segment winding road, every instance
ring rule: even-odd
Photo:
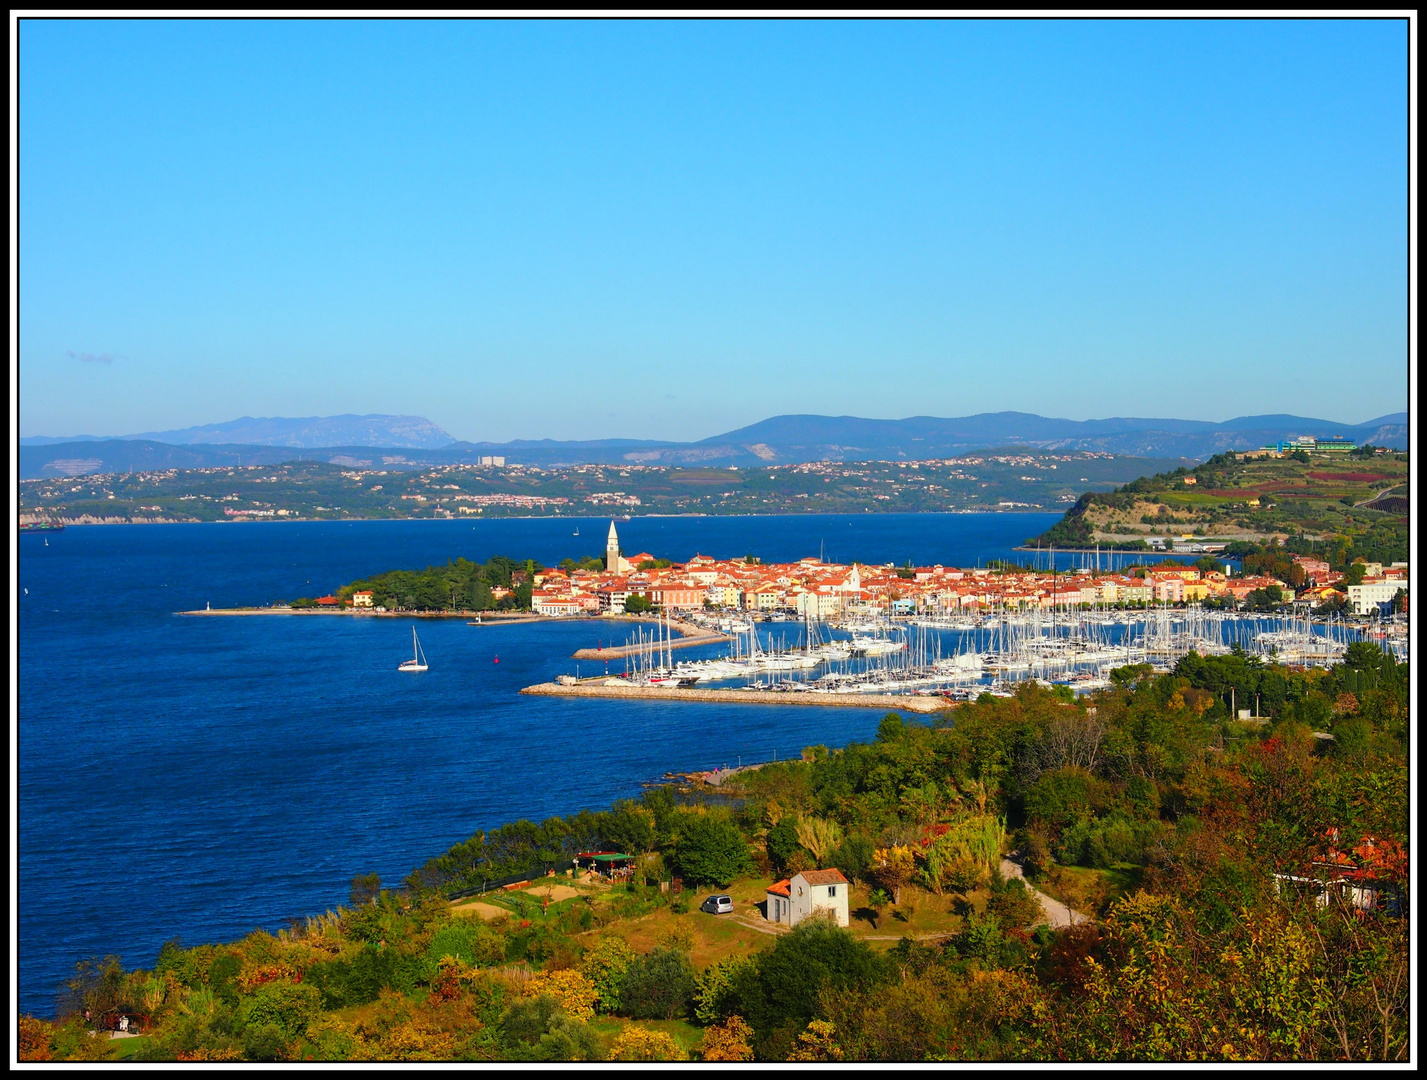
[[[1090,917],[1069,907],[1065,904],[1037,890],[1025,879],[1022,866],[1013,851],[1009,856],[1002,859],[1000,866],[1002,876],[1006,879],[1018,878],[1023,881],[1027,889],[1040,903],[1049,925],[1057,930],[1087,922],[1093,921]]]

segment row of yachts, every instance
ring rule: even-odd
[[[1139,631],[1108,632],[1084,617],[1056,624],[1034,617],[1024,620],[987,620],[964,627],[940,620],[843,624],[850,637],[834,639],[815,622],[806,622],[802,645],[789,649],[763,643],[752,621],[718,620],[717,628],[731,635],[734,643],[729,657],[674,662],[668,639],[652,638],[620,682],[683,687],[739,681],[749,688],[792,693],[920,693],[950,696],[1008,692],[1009,685],[1029,679],[1088,692],[1108,685],[1108,673],[1116,667],[1142,663],[1162,672],[1191,650],[1203,655],[1223,655],[1238,646],[1279,662],[1327,665],[1337,661],[1358,632],[1341,624],[1325,626],[1306,619],[1230,620],[1193,612],[1152,611],[1138,615]],[[962,638],[961,651],[943,657],[940,636],[928,630],[982,630],[979,639]],[[814,677],[813,671],[825,664],[829,669]]]

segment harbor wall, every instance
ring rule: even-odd
[[[671,701],[692,701],[718,703],[776,704],[845,707],[869,707],[895,711],[931,713],[952,707],[954,703],[938,697],[877,694],[794,692],[776,692],[724,689],[675,688],[652,686],[626,686],[587,682],[569,685],[542,683],[522,688],[521,694],[545,696],[614,698]]]

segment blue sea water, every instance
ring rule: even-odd
[[[345,903],[352,876],[373,871],[394,885],[419,864],[484,827],[607,806],[664,773],[792,755],[811,744],[870,739],[882,713],[868,708],[677,704],[519,697],[518,688],[572,670],[571,652],[610,634],[608,624],[586,621],[474,627],[461,620],[183,617],[183,610],[260,604],[326,592],[369,573],[501,554],[550,562],[602,552],[608,519],[510,519],[476,522],[343,522],[72,527],[59,534],[18,536],[18,985],[20,1010],[51,1016],[57,987],[81,957],[114,953],[129,967],[151,967],[163,940],[224,941]],[[1011,548],[1055,522],[1056,514],[866,515],[640,518],[618,523],[623,548],[682,561],[697,553],[787,561],[822,552],[826,560],[961,565],[1018,556]],[[416,624],[432,668],[422,676],[399,674],[395,665],[410,654],[410,627]]]

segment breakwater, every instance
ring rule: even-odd
[[[646,642],[621,646],[590,648],[582,648],[573,653],[575,659],[597,660],[616,659],[648,653],[652,648],[656,651],[671,650],[730,641],[729,637],[725,635],[700,633],[666,641],[653,646]]]
[[[876,694],[792,692],[784,693],[752,690],[676,688],[657,686],[611,685],[600,681],[572,684],[542,683],[524,687],[519,693],[527,695],[706,702],[718,703],[778,704],[847,707],[868,707],[924,713],[936,712],[953,706],[947,699],[931,696],[907,696]]]
[[[510,617],[480,612],[461,612],[413,611],[399,612],[344,608],[294,608],[286,606],[271,606],[267,607],[211,608],[174,612],[178,616],[244,616],[271,615],[313,617],[319,616],[330,617],[416,619],[450,619],[479,620],[480,625],[538,621],[546,620],[550,617],[529,614]]]

